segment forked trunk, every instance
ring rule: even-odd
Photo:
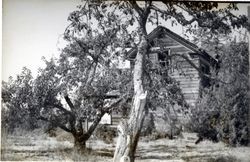
[[[133,162],[135,157],[135,153],[140,134],[145,114],[145,108],[147,92],[144,91],[143,84],[143,78],[142,80],[143,74],[143,66],[144,56],[147,51],[147,41],[145,36],[143,36],[141,41],[138,47],[138,52],[136,58],[134,69],[134,74],[133,78],[134,84],[134,99],[129,120],[127,121],[121,121],[121,122],[118,126],[118,132],[119,136],[117,142],[116,148],[114,156],[114,162],[122,162],[126,161]]]
[[[75,131],[72,133],[74,137],[75,143],[74,142],[74,147],[77,152],[81,153],[87,150],[86,145],[87,140],[89,140],[89,139],[98,125],[102,118],[105,113],[106,112],[97,112],[97,114],[92,124],[86,132],[82,129],[82,124],[80,120],[76,122],[75,127]]]

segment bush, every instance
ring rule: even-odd
[[[194,131],[198,132],[200,139],[204,138],[209,139],[215,141],[222,141],[229,144],[233,146],[238,145],[248,145],[248,129],[247,125],[248,121],[249,103],[248,93],[249,89],[248,84],[248,77],[247,75],[248,63],[246,63],[246,59],[248,59],[247,52],[248,54],[246,44],[242,43],[237,44],[233,43],[228,47],[226,48],[221,60],[222,60],[221,66],[220,70],[217,75],[213,85],[208,89],[204,89],[202,94],[202,98],[198,101],[196,107],[192,112],[192,119],[193,127]]]
[[[154,117],[152,113],[149,113],[145,118],[143,124],[143,126],[141,132],[141,136],[145,136],[149,135],[154,131],[155,131]]]
[[[149,137],[151,140],[155,140],[165,138],[170,138],[170,135],[168,134],[167,133],[154,131],[155,132],[151,132],[153,133],[149,135]]]
[[[51,123],[48,123],[47,126],[45,126],[44,130],[45,128],[44,132],[50,136],[51,137],[56,137],[56,135],[57,127]]]
[[[100,124],[96,129],[94,135],[98,138],[102,140],[106,143],[112,143],[114,138],[118,135],[117,134],[116,128],[108,126],[109,125],[104,125]]]

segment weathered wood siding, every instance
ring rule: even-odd
[[[172,73],[170,73],[170,76],[180,83],[180,87],[183,93],[187,103],[191,106],[194,106],[197,100],[199,95],[199,91],[200,79],[198,71],[184,59],[179,57],[180,58],[173,58],[178,60],[178,63],[177,68],[174,68]],[[198,67],[199,67],[199,58],[190,58],[194,64]]]
[[[199,94],[200,83],[200,79],[198,71],[187,61],[182,57],[181,56],[177,56],[174,54],[180,54],[180,55],[184,54],[197,66],[195,67],[200,67],[200,58],[196,56],[197,57],[192,57],[187,53],[191,53],[195,52],[191,50],[178,42],[167,35],[162,34],[159,38],[155,38],[154,41],[154,47],[151,48],[152,54],[155,48],[156,50],[158,46],[162,49],[160,50],[165,50],[169,51],[169,55],[171,56],[172,54],[171,61],[172,67],[170,71],[168,72],[171,77],[175,79],[180,83],[180,87],[183,93],[187,103],[192,106],[194,106],[198,98]]]
[[[190,106],[194,106],[199,96],[200,91],[201,79],[197,70],[184,58],[179,55],[185,55],[197,68],[201,68],[201,63],[202,65],[206,62],[209,63],[209,60],[206,60],[206,58],[202,58],[195,55],[201,51],[195,45],[189,42],[178,35],[166,29],[162,28],[162,31],[159,27],[158,29],[156,29],[147,36],[150,41],[149,58],[153,64],[152,68],[157,70],[157,68],[161,67],[165,70],[167,70],[167,74],[176,80],[180,85],[183,94],[186,101]],[[133,68],[134,63],[134,59],[136,56],[136,47],[129,52],[130,68]],[[112,125],[117,125],[119,122],[122,116],[121,114],[112,112]],[[169,66],[163,66],[165,65],[171,65]]]

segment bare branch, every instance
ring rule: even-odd
[[[64,95],[64,98],[67,103],[73,112],[75,109],[75,108],[71,100],[67,94],[65,97]]]
[[[111,109],[120,103],[124,98],[122,97],[120,98],[107,107],[105,107],[100,111],[98,111],[92,124],[88,130],[84,135],[85,138],[89,138],[97,126],[101,120],[101,119],[106,112],[110,111],[110,109]]]

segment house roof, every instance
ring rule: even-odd
[[[155,38],[159,36],[160,33],[163,33],[185,47],[193,51],[193,53],[189,53],[191,57],[196,55],[203,58],[203,59],[211,65],[213,66],[217,64],[217,60],[214,58],[204,50],[200,48],[194,44],[185,39],[179,35],[166,28],[162,26],[159,26],[152,31],[152,32],[147,35],[147,39],[150,41],[151,41]],[[128,58],[135,58],[137,52],[137,48],[133,48],[128,51]]]

